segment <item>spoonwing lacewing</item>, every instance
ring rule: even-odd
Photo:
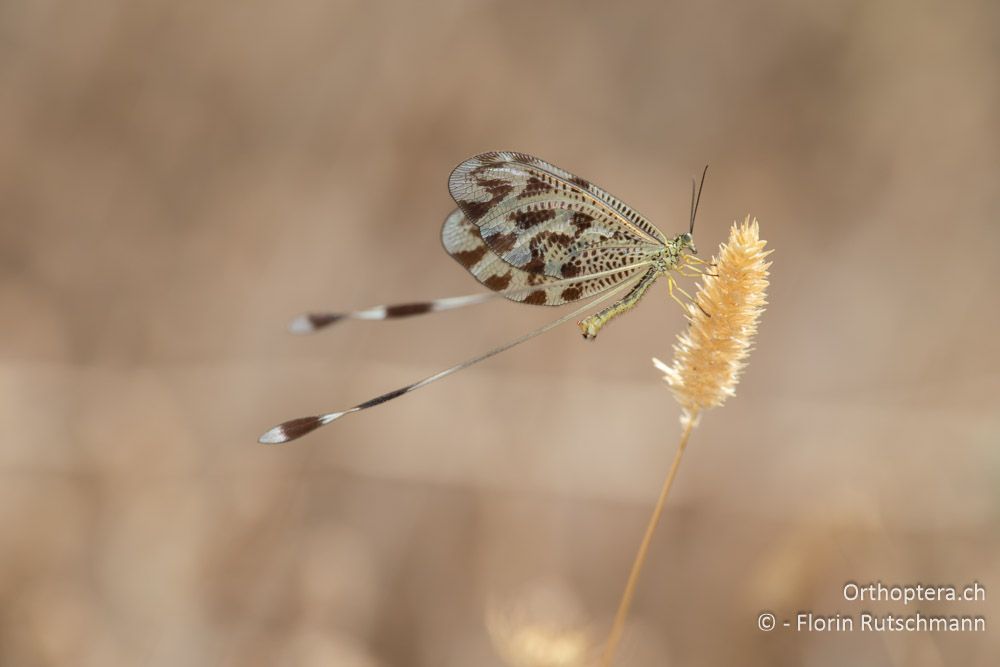
[[[468,306],[498,297],[533,305],[556,306],[586,300],[585,305],[537,329],[479,355],[423,379],[340,411],[288,420],[260,436],[260,444],[279,444],[293,440],[344,416],[380,405],[483,361],[581,315],[624,291],[623,298],[578,321],[584,339],[593,339],[610,320],[631,310],[659,277],[666,276],[670,296],[683,305],[675,291],[692,300],[677,284],[673,274],[692,276],[704,273],[705,262],[693,256],[697,253],[693,240],[694,223],[707,166],[696,189],[693,181],[689,230],[670,239],[638,213],[609,193],[586,180],[527,154],[503,151],[480,154],[461,163],[449,176],[449,191],[459,207],[446,218],[441,232],[445,251],[491,292],[412,303],[378,306],[351,312],[302,314],[288,325],[293,333],[312,333],[345,319],[382,320],[414,316]]]

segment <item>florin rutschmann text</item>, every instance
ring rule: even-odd
[[[986,632],[986,618],[981,615],[966,614],[928,613],[920,609],[898,613],[875,612],[865,609],[857,613],[821,613],[811,610],[797,611],[793,617],[779,620],[774,613],[766,611],[758,615],[758,629],[768,632],[780,626],[800,632]],[[928,585],[924,584],[886,585],[882,582],[862,583],[851,581],[844,584],[842,591],[845,602],[877,605],[881,608],[885,603],[906,605],[937,602],[973,603],[982,602],[986,599],[986,589],[978,581],[963,585]]]

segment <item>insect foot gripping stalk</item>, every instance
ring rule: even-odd
[[[616,316],[626,313],[636,305],[649,288],[662,273],[662,268],[655,266],[649,269],[631,291],[620,300],[590,316],[578,322],[584,339],[591,340],[595,339],[600,329]]]

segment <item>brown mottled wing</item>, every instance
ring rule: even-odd
[[[488,289],[498,292],[510,300],[538,305],[556,306],[599,294],[646,269],[645,265],[637,267],[626,267],[614,274],[592,278],[581,277],[570,284],[542,274],[533,274],[510,265],[493,252],[483,241],[476,226],[458,209],[448,216],[442,228],[442,242],[446,251]],[[559,285],[549,285],[557,281]]]
[[[448,180],[451,194],[470,221],[477,225],[483,241],[507,263],[531,273],[563,278],[631,265],[662,249],[665,239],[662,233],[621,201],[585,180],[536,158],[519,153],[495,152],[476,156],[458,166]]]

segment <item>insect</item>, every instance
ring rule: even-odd
[[[297,317],[288,327],[295,333],[311,333],[345,319],[381,320],[413,316],[477,304],[498,297],[534,305],[556,306],[591,299],[583,306],[539,328],[480,355],[411,384],[373,398],[344,410],[289,420],[262,434],[259,443],[278,444],[293,440],[349,414],[380,405],[483,361],[581,315],[625,291],[624,297],[577,322],[585,339],[593,339],[612,319],[631,310],[659,277],[666,277],[670,297],[684,306],[677,293],[694,302],[690,295],[677,285],[673,274],[695,276],[706,272],[707,262],[696,257],[693,229],[707,167],[696,190],[693,180],[689,230],[670,239],[638,213],[612,195],[588,181],[534,157],[521,153],[504,151],[480,154],[459,164],[449,176],[449,190],[458,207],[444,222],[441,238],[446,252],[492,292],[411,303],[375,307],[346,313],[308,313]]]

